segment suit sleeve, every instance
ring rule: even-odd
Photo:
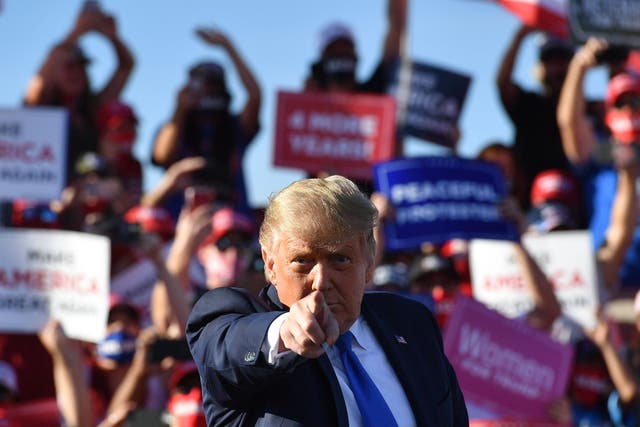
[[[222,405],[235,406],[251,400],[252,396],[262,391],[274,381],[289,373],[306,359],[300,357],[279,359],[275,364],[269,364],[266,359],[265,344],[269,326],[274,319],[284,312],[278,311],[269,311],[257,300],[242,290],[230,288],[220,288],[209,291],[200,298],[192,310],[187,325],[186,334],[190,349],[198,368],[203,386],[216,402]]]

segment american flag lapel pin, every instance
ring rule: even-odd
[[[407,342],[405,338],[403,336],[399,335],[395,335],[395,338],[398,343],[403,344],[407,344]]]

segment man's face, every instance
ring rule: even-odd
[[[349,329],[360,314],[360,307],[365,285],[372,279],[373,265],[372,258],[366,255],[364,237],[353,237],[331,247],[316,245],[313,242],[276,232],[272,247],[268,249],[263,248],[263,257],[270,282],[276,287],[280,301],[289,307],[315,290],[322,292],[326,302],[338,322],[341,334]]]

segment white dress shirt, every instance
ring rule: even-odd
[[[360,316],[350,329],[354,337],[352,348],[354,352],[382,395],[390,409],[399,427],[412,427],[416,425],[412,410],[405,393],[383,351],[365,320]],[[348,416],[349,426],[362,426],[361,416],[354,396],[349,386],[349,382],[337,348],[323,344],[339,383],[344,398]],[[285,313],[274,320],[268,329],[267,339],[269,347],[268,358],[269,363],[274,363],[276,359],[291,353],[290,351],[278,353],[280,327],[289,313]]]

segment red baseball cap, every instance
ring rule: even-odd
[[[576,181],[570,174],[561,170],[551,169],[542,172],[537,175],[532,183],[531,192],[531,202],[533,206],[538,206],[544,203],[552,200],[561,202],[571,206],[575,204],[578,200],[578,190]]]
[[[203,245],[217,243],[219,239],[229,232],[236,231],[249,235],[253,234],[254,226],[253,221],[246,215],[240,212],[234,210],[230,207],[225,207],[216,211],[213,215],[211,220],[212,228],[211,232],[205,239],[202,244]]]
[[[607,108],[612,108],[619,97],[626,93],[632,93],[640,95],[640,76],[634,73],[626,72],[617,75],[610,80],[606,89],[605,104]]]
[[[132,224],[138,223],[145,232],[156,233],[166,238],[173,236],[175,229],[175,223],[169,212],[165,209],[160,207],[140,206],[139,205],[131,208],[124,214],[124,220],[129,223]]]
[[[103,102],[98,109],[96,116],[96,125],[101,133],[108,129],[116,127],[126,121],[131,121],[135,124],[137,124],[138,120],[132,108],[129,105],[115,99]]]

